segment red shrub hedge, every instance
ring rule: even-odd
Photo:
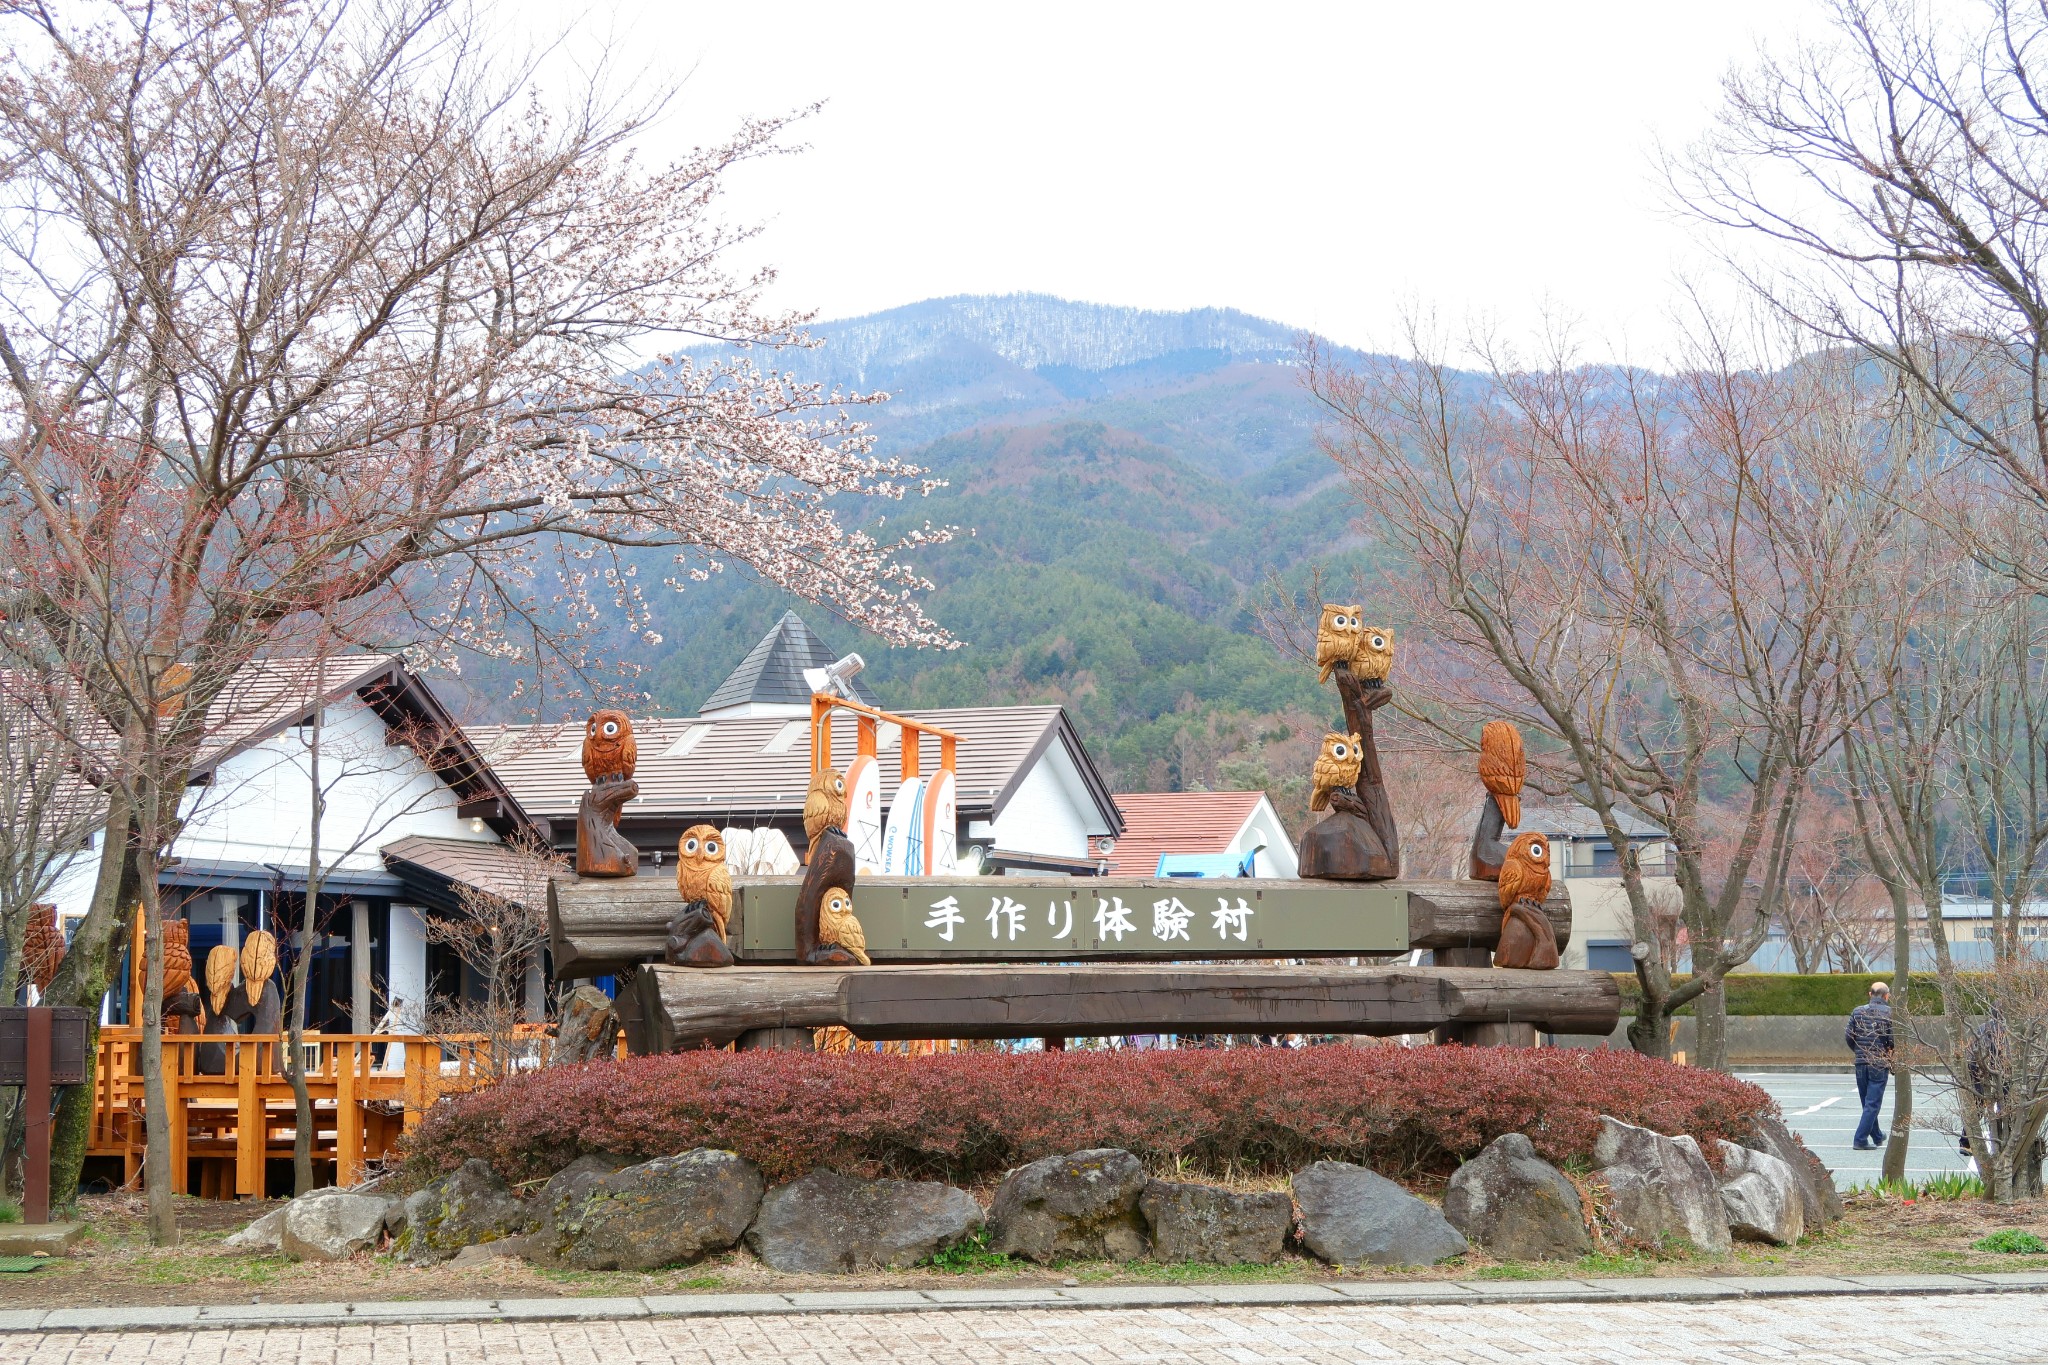
[[[511,1181],[544,1178],[582,1153],[606,1152],[641,1160],[703,1146],[730,1148],[758,1163],[771,1180],[789,1179],[821,1165],[856,1174],[972,1181],[1039,1157],[1089,1147],[1124,1147],[1149,1160],[1180,1159],[1191,1172],[1288,1171],[1323,1157],[1358,1162],[1390,1175],[1442,1174],[1501,1134],[1522,1131],[1548,1159],[1563,1161],[1588,1155],[1602,1113],[1671,1134],[1737,1139],[1775,1106],[1764,1091],[1732,1077],[1613,1051],[1323,1047],[1300,1050],[1078,1051],[1051,1054],[825,1055],[789,1052],[701,1052],[546,1070],[438,1106],[408,1141],[409,1167],[422,1178],[480,1156]]]

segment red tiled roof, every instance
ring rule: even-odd
[[[1259,791],[1223,792],[1118,793],[1114,798],[1125,819],[1125,832],[1115,840],[1109,859],[1111,876],[1153,876],[1163,854],[1219,854],[1228,852],[1230,843],[1253,814],[1265,794]]]

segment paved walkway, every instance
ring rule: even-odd
[[[1469,1303],[1048,1309],[742,1315],[531,1323],[387,1323],[173,1332],[58,1332],[0,1337],[0,1361],[53,1365],[130,1362],[142,1365],[363,1365],[517,1361],[565,1365],[634,1361],[719,1365],[897,1365],[1087,1365],[1091,1362],[1330,1365],[1385,1361],[1448,1362],[1551,1361],[1594,1362],[1867,1362],[1871,1359],[2000,1363],[2048,1358],[2041,1328],[2048,1306],[2040,1293],[2008,1292],[1972,1296],[1784,1297],[1705,1303]]]
[[[1096,1361],[1230,1365],[1537,1360],[1644,1362],[1797,1360],[1819,1362],[2048,1360],[2048,1272],[1974,1276],[1744,1277],[1399,1284],[1090,1287],[687,1296],[657,1298],[25,1311],[0,1314],[0,1365],[379,1365],[383,1363],[683,1361],[691,1365],[897,1365],[1083,1365]]]

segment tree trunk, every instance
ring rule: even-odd
[[[1895,1060],[1905,1039],[1911,1036],[1913,1025],[1910,1000],[1911,966],[1910,908],[1903,887],[1890,886],[1894,922],[1894,971],[1891,985]],[[1893,1061],[1894,1113],[1882,1163],[1881,1180],[1888,1185],[1904,1186],[1913,1112],[1912,1068]]]
[[[1636,1014],[1627,1029],[1627,1037],[1632,1048],[1642,1055],[1668,1061],[1671,1053],[1669,1032],[1670,1016],[1661,1000],[1653,1001],[1647,995],[1638,1001]]]
[[[320,779],[320,762],[325,708],[316,708],[313,714],[312,739],[309,747],[310,803],[308,867],[299,942],[293,959],[292,996],[289,1009],[287,1072],[295,1100],[294,1173],[294,1196],[304,1196],[316,1188],[312,1158],[314,1112],[304,1072],[304,1035],[310,965],[316,940],[318,899],[322,881],[321,844],[326,798]]]
[[[1696,1066],[1726,1072],[1728,1068],[1728,1046],[1727,1041],[1728,1019],[1725,991],[1718,979],[1694,1000],[1696,1030],[1694,1054],[1689,1060]]]
[[[176,1246],[180,1239],[176,1215],[171,1129],[183,1118],[171,1112],[164,1080],[162,1034],[163,978],[163,933],[159,892],[156,884],[154,855],[146,851],[142,854],[141,898],[144,930],[141,1062],[144,1084],[145,1116],[144,1181],[152,1243],[158,1246]]]

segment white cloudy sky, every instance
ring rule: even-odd
[[[1233,306],[1361,344],[1388,341],[1402,308],[1421,304],[1456,322],[1480,313],[1515,331],[1553,310],[1579,318],[1595,350],[1649,360],[1664,351],[1675,284],[1704,261],[1691,227],[1670,213],[1654,170],[1657,141],[1682,144],[1706,123],[1730,65],[1822,25],[1817,0],[1721,0],[1709,5],[1616,0],[1435,4],[822,4],[798,0],[715,8],[654,0],[591,0],[578,33],[618,33],[626,60],[690,78],[652,149],[715,137],[739,116],[828,101],[801,133],[809,152],[745,171],[728,203],[733,214],[766,222],[765,255],[782,270],[775,301],[842,317],[949,293],[1029,290],[1142,307]]]

